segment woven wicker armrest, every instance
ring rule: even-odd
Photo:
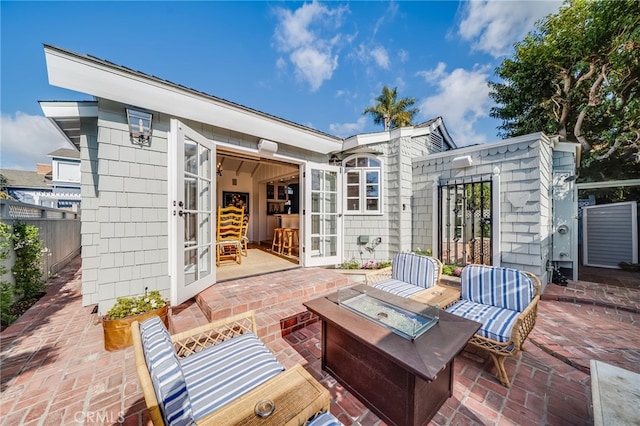
[[[384,280],[391,278],[392,272],[392,266],[380,269],[369,272],[365,275],[366,279],[366,284],[371,285]]]
[[[257,335],[257,328],[253,310],[244,313],[221,319],[193,329],[180,333],[171,336],[178,357],[182,358],[239,335],[251,332]]]
[[[199,425],[245,425],[249,426],[256,425],[298,426],[305,424],[308,419],[318,413],[329,409],[330,403],[330,396],[329,391],[313,378],[302,366],[298,364],[272,378],[196,422]],[[275,409],[272,414],[265,418],[258,417],[254,411],[256,403],[265,399],[269,399],[275,403]]]

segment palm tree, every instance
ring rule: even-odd
[[[392,89],[387,86],[383,86],[381,95],[377,96],[375,106],[366,108],[363,112],[363,115],[372,114],[375,124],[383,124],[385,132],[391,128],[402,127],[412,125],[413,116],[420,110],[416,108],[408,109],[416,103],[416,98],[404,98],[397,100],[397,87]]]

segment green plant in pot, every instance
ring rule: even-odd
[[[153,316],[159,316],[167,328],[168,326],[168,302],[161,295],[159,291],[154,291],[148,292],[145,288],[145,294],[136,296],[124,297],[117,298],[116,302],[103,318],[104,344],[106,350],[111,351],[121,349],[132,345],[130,329],[131,324],[135,321],[141,322]]]

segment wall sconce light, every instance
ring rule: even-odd
[[[133,142],[143,146],[143,145],[150,146],[150,140],[153,114],[146,112],[127,108],[126,110],[129,129]]]
[[[275,142],[263,139],[260,139],[257,146],[259,152],[265,154],[273,154],[277,152],[278,148],[278,144]]]
[[[220,162],[217,163],[216,171],[216,175],[218,176],[222,176],[222,163]]]
[[[463,168],[468,167],[472,164],[472,160],[471,156],[467,155],[468,156],[465,156],[453,158],[452,163],[452,167],[455,168]]]
[[[341,160],[340,159],[336,154],[332,154],[329,160],[329,164],[333,166],[338,166],[341,164]]]

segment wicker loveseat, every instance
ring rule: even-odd
[[[499,379],[504,386],[510,387],[510,382],[504,367],[506,357],[512,356],[522,350],[526,338],[535,325],[541,286],[538,277],[528,272],[509,268],[478,265],[468,265],[463,269],[461,277],[461,300],[446,309],[449,312],[484,324],[468,343],[489,351],[498,372]]]
[[[397,253],[393,259],[391,268],[386,268],[367,275],[367,284],[371,286],[402,297],[408,298],[421,292],[438,284],[440,280],[442,272],[442,263],[436,258],[409,253]]]
[[[256,324],[253,312],[247,312],[171,336],[158,316],[141,323],[135,322],[131,325],[134,348],[136,367],[148,410],[154,425],[227,425],[244,424],[311,425],[316,426],[341,425],[328,411],[330,402],[328,390],[322,386],[299,365],[286,370],[259,339],[256,334]],[[260,418],[254,412],[257,402],[271,398],[275,403],[275,409],[269,417]]]

